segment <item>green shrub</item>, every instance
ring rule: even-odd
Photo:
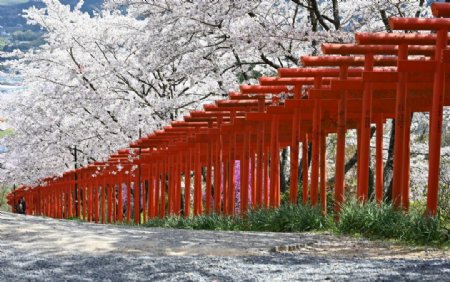
[[[383,204],[379,205],[374,202],[369,202],[365,204],[355,201],[348,201],[343,205],[340,217],[340,221],[336,222],[332,213],[328,216],[323,216],[319,207],[285,204],[276,209],[260,209],[250,210],[245,217],[212,214],[186,218],[173,216],[164,219],[158,218],[148,221],[144,226],[201,230],[220,230],[274,232],[298,232],[327,230],[350,235],[359,234],[367,238],[382,239],[392,239],[409,242],[416,244],[440,244],[448,242],[448,231],[442,227],[439,217],[433,218],[423,216],[423,209],[412,208],[408,214],[395,209],[390,204]]]
[[[337,231],[344,234],[360,234],[366,237],[380,239],[395,239],[423,244],[442,241],[440,237],[440,229],[439,218],[432,218],[424,216],[420,210],[412,209],[409,213],[405,213],[399,210],[394,209],[390,204],[383,204],[379,205],[374,202],[364,204],[354,201],[348,201],[342,208],[342,212],[340,217],[340,221],[336,223]]]
[[[144,226],[153,227],[178,228],[200,230],[234,230],[257,231],[284,232],[299,232],[324,229],[328,224],[327,218],[322,216],[319,209],[307,206],[289,205],[284,205],[277,209],[262,209],[250,210],[248,214],[244,217],[234,217],[216,214],[185,218],[181,217],[169,217],[165,219],[156,218],[147,222]]]
[[[445,185],[441,184],[440,186],[439,193],[438,204],[439,214],[444,221],[450,222],[450,188]]]

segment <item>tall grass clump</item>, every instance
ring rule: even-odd
[[[200,215],[202,216],[184,218],[184,217],[173,216],[162,219],[163,218],[157,218],[147,221],[144,226],[151,227],[174,228],[181,229],[206,230],[241,230],[242,226],[241,219],[237,217],[223,216],[213,214],[211,215]]]
[[[300,232],[318,230],[322,230],[329,227],[329,220],[321,214],[321,212],[319,208],[308,206],[284,204],[277,209],[263,209],[253,210],[249,212],[245,220],[248,225],[246,229],[253,231],[289,232]]]
[[[330,231],[342,234],[363,236],[367,238],[378,239],[390,239],[418,244],[436,244],[448,243],[448,232],[442,224],[439,217],[432,218],[423,215],[423,209],[413,206],[408,213],[395,209],[389,204],[378,204],[374,202],[368,202],[364,204],[355,200],[350,200],[342,207],[339,221],[335,221],[332,213],[328,216],[322,215],[320,208],[308,206],[285,204],[276,209],[257,209],[251,210],[244,216],[229,216],[215,214],[184,218],[176,216],[152,219],[144,225],[148,227],[156,227],[201,230],[255,231],[264,232],[296,232],[319,231]]]
[[[176,228],[186,229],[205,230],[259,231],[274,232],[300,232],[327,229],[330,225],[329,220],[321,214],[320,209],[308,206],[294,205],[290,205],[286,204],[277,209],[260,209],[250,210],[248,214],[244,217],[219,215],[215,214],[184,218],[182,217],[170,217],[163,219],[158,218],[148,221],[144,226],[151,227]]]
[[[379,239],[393,239],[421,244],[436,243],[440,243],[443,241],[439,218],[433,218],[425,216],[421,210],[413,209],[407,213],[393,208],[391,204],[384,204],[379,205],[374,202],[370,202],[363,204],[356,201],[348,201],[342,208],[340,219],[336,224],[337,231],[344,234],[359,234],[365,237]]]

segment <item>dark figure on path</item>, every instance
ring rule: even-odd
[[[26,203],[24,199],[24,197],[20,197],[22,198],[19,200],[17,212],[20,214],[25,214],[26,210]]]

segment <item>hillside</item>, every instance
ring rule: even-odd
[[[25,20],[21,15],[25,9],[27,9],[33,6],[40,8],[44,7],[44,4],[40,1],[18,0],[0,0],[0,50],[7,51],[11,51],[15,49],[19,49],[25,51],[43,44],[43,32],[39,27],[27,25]],[[102,5],[103,1],[101,0],[86,0],[82,10],[90,13]],[[73,6],[78,2],[75,0],[64,0],[61,2]]]

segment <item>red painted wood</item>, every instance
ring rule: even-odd
[[[280,203],[280,149],[289,146],[291,150],[290,203],[297,204],[299,142],[302,142],[302,204],[318,205],[319,185],[322,211],[326,212],[325,138],[326,134],[338,134],[335,161],[335,213],[339,213],[344,200],[345,137],[347,129],[358,129],[358,172],[357,197],[365,202],[368,198],[368,171],[371,157],[370,148],[370,125],[376,122],[376,182],[375,197],[378,203],[382,201],[383,175],[383,126],[386,119],[395,118],[394,178],[393,197],[394,205],[407,210],[409,205],[409,157],[410,112],[430,112],[429,173],[428,178],[427,213],[435,216],[437,208],[438,185],[443,105],[450,105],[450,97],[444,97],[444,89],[450,85],[446,72],[450,71],[450,51],[446,49],[450,24],[450,4],[434,3],[432,9],[435,16],[444,18],[425,19],[411,18],[392,18],[389,23],[393,29],[408,30],[431,30],[433,33],[356,33],[356,44],[323,44],[323,52],[334,56],[306,56],[301,58],[303,67],[278,69],[278,77],[261,77],[258,85],[242,85],[239,92],[229,92],[229,98],[205,105],[203,110],[193,111],[183,118],[132,143],[129,147],[111,155],[107,162],[94,164],[65,173],[62,177],[41,178],[41,185],[36,187],[21,187],[8,197],[8,204],[14,206],[14,196],[24,196],[29,204],[28,214],[40,214],[60,218],[77,216],[88,221],[114,222],[123,220],[123,205],[126,205],[126,221],[130,223],[132,206],[135,222],[140,223],[140,204],[142,195],[144,219],[166,216],[166,192],[168,200],[168,215],[179,215],[181,210],[181,177],[184,173],[184,216],[190,216],[190,199],[191,171],[194,171],[194,216],[216,212],[234,215],[236,197],[234,168],[236,159],[240,161],[241,169],[240,214],[245,214],[249,207],[278,207]],[[312,144],[311,181],[309,186],[308,163],[308,143]],[[126,203],[122,202],[122,185],[126,186]],[[133,166],[139,166],[141,173],[131,172]],[[202,168],[206,168],[206,180],[202,176]],[[207,197],[203,211],[203,191]],[[125,168],[119,172],[116,168],[118,164]],[[131,203],[131,187],[135,203]]]

